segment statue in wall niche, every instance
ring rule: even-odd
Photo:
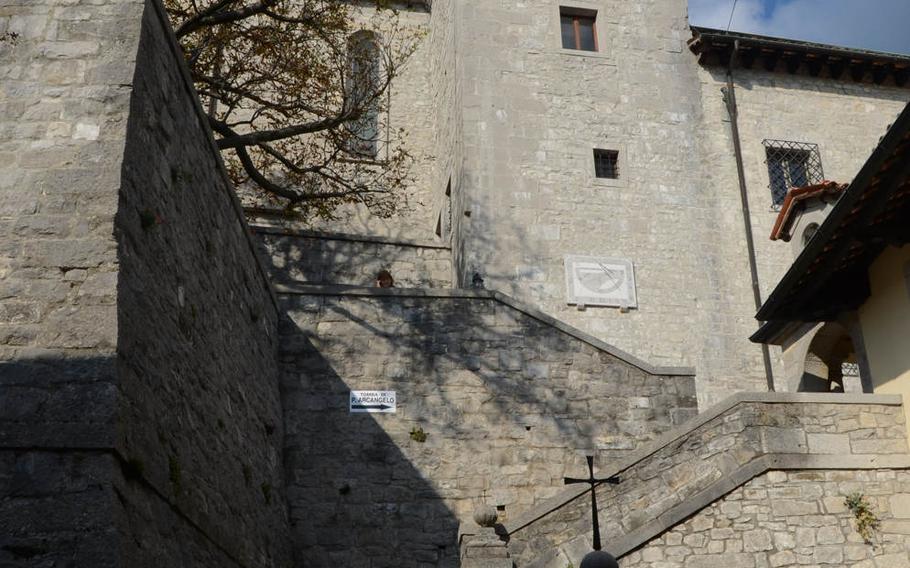
[[[375,283],[376,287],[383,288],[390,288],[394,287],[394,280],[390,272],[386,269],[381,269],[377,274]]]

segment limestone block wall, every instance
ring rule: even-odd
[[[97,429],[109,423],[110,413],[100,409],[113,399],[111,358],[116,344],[117,246],[113,233],[122,151],[127,130],[123,120],[129,105],[132,68],[138,38],[140,3],[115,0],[97,3],[91,11],[70,2],[51,0],[4,4],[0,9],[0,166],[0,359],[3,368],[5,399],[20,401],[4,410],[3,442],[29,444],[28,440],[60,446],[91,446],[107,440]],[[85,412],[51,416],[44,411],[82,405]],[[55,370],[56,363],[71,360],[65,373]],[[33,378],[22,366],[35,366]],[[67,388],[50,389],[56,381]]]
[[[158,0],[6,2],[0,9],[0,37],[17,39],[0,43],[3,137],[0,163],[2,255],[0,262],[0,350],[0,563],[18,566],[285,566],[290,562],[281,467],[282,419],[277,395],[277,306],[199,109]]]
[[[166,537],[169,527],[182,521],[195,525],[201,549],[219,549],[232,566],[283,566],[290,562],[281,465],[282,422],[277,380],[277,308],[263,267],[258,264],[254,245],[183,66],[182,55],[171,38],[159,4],[148,3],[134,79],[116,227],[120,261],[118,317],[119,424],[117,446],[123,457],[141,465],[144,480],[154,492],[127,491],[124,515],[132,527],[151,523],[160,536],[161,551],[135,550],[136,563],[158,564],[172,554],[173,565],[185,564],[180,543]],[[149,501],[164,500],[164,511],[176,509],[178,513],[144,519]]]
[[[112,444],[116,393],[117,283],[117,245],[113,232],[132,76],[143,2],[120,0],[100,0],[91,4],[59,0],[0,3],[0,564],[20,566],[63,564],[104,567],[118,565],[117,537],[110,528],[116,501],[111,486],[117,461],[106,451]]]
[[[489,292],[457,290],[344,289],[328,287],[278,286],[287,315],[281,330],[281,368],[286,427],[286,460],[291,521],[298,554],[315,566],[360,565],[458,566],[458,523],[470,520],[475,506],[483,501],[498,506],[503,519],[559,491],[565,476],[583,472],[586,451],[608,460],[632,451],[695,414],[694,382],[689,370],[655,369],[531,309]],[[395,390],[398,410],[392,414],[350,414],[348,404],[350,390]]]
[[[439,222],[440,238],[448,244],[452,244],[460,233],[466,210],[462,188],[463,180],[463,135],[462,102],[465,85],[460,40],[461,12],[464,4],[451,0],[438,0],[433,3],[427,49],[430,57],[431,84],[433,105],[435,109],[434,168],[435,177],[432,182],[433,223]],[[455,247],[452,266],[458,275],[464,272],[461,248]]]
[[[855,470],[849,469],[825,470],[770,471],[752,480],[621,560],[623,568],[672,568],[721,566],[786,568],[809,565],[859,568],[910,567],[910,469]],[[856,516],[845,506],[846,497],[856,493],[864,495],[881,523],[867,543],[857,530]]]
[[[601,469],[601,476],[619,474],[619,486],[597,486],[602,535],[613,555],[623,557],[693,515],[751,479],[773,469],[868,470],[910,469],[903,413],[898,397],[811,395],[754,395],[737,396],[705,413],[646,448]],[[510,551],[518,567],[555,567],[578,562],[591,545],[590,497],[584,490],[568,490],[557,497],[506,522]],[[792,516],[822,512],[815,502],[802,502],[800,490],[782,490],[770,497],[775,513],[788,507],[802,511]],[[694,557],[718,553],[717,549],[704,550],[698,545],[699,552],[687,552],[690,561],[706,566],[718,558],[700,559]],[[630,557],[631,566],[642,557]]]
[[[713,231],[715,189],[705,182],[698,151],[699,85],[693,56],[682,48],[688,36],[685,1],[497,2],[465,1],[462,32],[464,75],[465,208],[469,210],[455,255],[464,254],[463,284],[475,269],[484,275],[489,286],[527,302],[641,358],[661,364],[703,366],[710,357],[746,358],[727,349],[718,339],[733,330],[711,328],[706,315],[721,308],[727,296],[715,283],[716,271],[705,263],[715,240],[731,237]],[[569,254],[627,258],[635,264],[639,307],[623,314],[619,309],[588,307],[584,312],[566,304],[564,257]],[[561,49],[559,30],[559,4],[597,10],[601,51],[592,53]],[[734,391],[763,389],[763,379],[755,372],[741,372],[738,363],[724,373],[698,372],[701,403],[708,405]],[[620,151],[620,179],[605,180],[594,177],[593,148],[614,149]],[[749,275],[743,252],[740,273]],[[736,315],[745,321],[752,315],[743,310]]]
[[[734,73],[739,126],[762,299],[766,299],[796,257],[790,244],[768,239],[778,213],[772,205],[763,139],[777,139],[818,144],[825,178],[848,184],[869,156],[883,134],[910,99],[910,90],[889,85],[874,85],[844,80],[736,68]],[[703,182],[713,193],[713,228],[720,237],[706,252],[721,300],[716,309],[705,314],[717,336],[720,357],[713,355],[697,365],[700,373],[719,374],[730,368],[741,374],[760,373],[760,350],[746,344],[746,337],[755,331],[757,324],[751,317],[755,313],[742,238],[744,232],[728,116],[720,89],[725,86],[725,70],[719,67],[698,67],[702,119]],[[784,368],[779,348],[771,347],[777,390],[790,390],[787,376],[801,376],[802,369]]]
[[[318,232],[257,225],[254,229],[264,245],[264,253],[273,281],[280,282],[294,281],[315,284],[338,284],[374,287],[377,273],[384,269],[390,271],[398,288],[452,288],[452,261],[449,247],[433,241],[410,241],[375,237]]]

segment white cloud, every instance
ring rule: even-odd
[[[776,0],[738,0],[731,30],[783,37],[862,48],[910,54],[910,35],[907,31],[907,26],[910,21],[910,0]],[[723,29],[727,27],[733,0],[688,0],[691,24]]]

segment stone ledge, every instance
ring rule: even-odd
[[[744,403],[789,404],[795,403],[812,404],[871,404],[887,406],[901,406],[902,400],[900,395],[801,393],[737,393],[714,406],[660,437],[647,447],[632,452],[612,468],[601,473],[602,477],[614,477],[717,417]],[[507,534],[515,533],[569,503],[589,491],[577,486],[569,488],[518,516],[504,528]],[[866,456],[849,456],[802,454],[796,455],[803,459],[813,458],[818,463],[833,463],[848,464],[853,457],[859,462],[866,460]],[[877,456],[873,458],[883,463],[896,458],[904,459],[910,468],[910,456]],[[790,462],[779,454],[768,454],[749,463],[765,458],[777,459],[784,465]],[[727,491],[731,490],[758,474],[753,474]],[[803,465],[796,469],[813,469]],[[736,474],[746,475],[741,468]],[[845,469],[838,466],[832,469]],[[878,464],[878,468],[886,467]]]
[[[400,239],[389,237],[361,235],[295,228],[256,223],[250,225],[250,229],[260,234],[274,235],[327,240],[332,240],[393,246],[446,250],[451,250],[451,246],[430,241],[424,241],[409,239]]]
[[[337,285],[310,285],[299,283],[284,283],[275,285],[276,293],[291,295],[385,297],[422,298],[447,298],[482,299],[493,300],[505,305],[613,356],[651,375],[674,376],[695,376],[695,369],[688,367],[659,367],[653,366],[615,347],[536,309],[497,291],[468,289],[427,289],[377,288]]]

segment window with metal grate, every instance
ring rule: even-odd
[[[772,208],[779,209],[783,202],[789,189],[820,183],[824,178],[818,145],[810,143],[765,139],[763,143],[766,153],[766,161],[769,177],[769,187],[772,199]]]
[[[619,152],[615,150],[598,149],[594,149],[594,154],[595,174],[597,178],[619,179]]]

